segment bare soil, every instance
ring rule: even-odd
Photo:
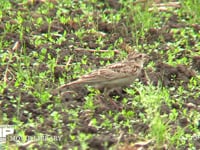
[[[61,101],[63,104],[62,108],[55,103],[57,95],[52,95],[50,101],[39,106],[37,104],[39,100],[36,96],[31,95],[29,91],[25,91],[15,87],[16,76],[15,72],[18,71],[12,64],[16,63],[18,59],[13,56],[12,63],[8,66],[11,72],[7,72],[8,86],[0,96],[1,102],[1,109],[2,113],[7,115],[8,118],[13,118],[19,110],[19,120],[26,124],[31,118],[35,123],[39,119],[38,116],[42,116],[46,119],[43,124],[39,124],[33,127],[25,127],[25,134],[31,136],[38,132],[53,135],[58,135],[58,130],[62,131],[64,137],[67,139],[63,149],[69,149],[74,146],[80,146],[80,141],[70,141],[71,129],[66,125],[71,122],[76,122],[77,126],[73,131],[73,135],[76,136],[81,132],[96,135],[88,141],[89,149],[105,149],[105,142],[107,149],[117,143],[116,133],[115,129],[107,131],[103,129],[98,129],[89,125],[92,118],[101,119],[99,114],[104,114],[108,116],[109,111],[121,111],[104,99],[104,97],[93,99],[96,106],[94,111],[90,112],[83,109],[79,114],[78,120],[74,120],[69,113],[63,111],[63,107],[70,110],[71,109],[84,108],[85,98],[90,92],[85,88],[81,88],[73,89],[79,94],[73,95],[67,92],[62,94]],[[81,66],[86,69],[89,68],[95,69],[101,67],[100,60],[115,62],[120,54],[116,53],[114,58],[106,59],[95,56],[94,53],[85,51],[76,51],[76,47],[88,49],[93,49],[100,48],[105,50],[118,39],[121,37],[124,39],[124,43],[118,48],[125,48],[125,51],[129,51],[126,46],[131,40],[131,31],[124,33],[123,30],[129,30],[129,27],[124,27],[120,24],[123,20],[119,23],[113,24],[102,20],[97,14],[93,14],[94,19],[98,20],[97,24],[99,32],[105,33],[107,35],[101,34],[97,35],[93,33],[88,33],[83,35],[82,40],[71,31],[76,31],[83,27],[86,30],[92,28],[93,25],[87,21],[87,17],[83,18],[78,23],[72,20],[65,25],[61,23],[56,17],[57,8],[53,8],[47,15],[53,20],[49,29],[49,23],[46,22],[38,27],[34,22],[30,22],[28,18],[23,22],[24,28],[30,26],[31,32],[25,32],[21,41],[19,35],[14,31],[1,36],[6,41],[20,41],[19,45],[26,47],[26,56],[30,55],[34,51],[40,52],[42,48],[47,48],[47,54],[53,58],[57,58],[57,66],[55,66],[53,76],[49,77],[55,79],[55,83],[44,80],[44,86],[49,89],[49,92],[59,86],[58,81],[60,77],[64,77],[64,73],[71,77],[74,73],[62,66],[66,64],[65,57],[73,55],[76,57],[69,62],[72,64],[80,61],[85,54],[90,62],[90,64]],[[151,83],[156,86],[160,84],[164,87],[171,87],[177,90],[180,85],[186,89],[191,78],[196,76],[195,71],[200,71],[200,56],[191,57],[190,51],[184,50],[175,59],[185,57],[192,60],[190,65],[180,64],[176,66],[170,66],[163,61],[168,57],[167,52],[172,49],[164,45],[167,42],[175,42],[174,36],[177,34],[170,31],[175,28],[182,28],[188,26],[181,22],[177,15],[172,13],[170,18],[160,29],[152,28],[148,30],[144,39],[139,40],[141,43],[146,41],[146,44],[150,44],[156,41],[160,41],[160,37],[163,37],[160,45],[160,49],[165,49],[166,53],[161,56],[159,53],[153,52],[149,54],[151,61],[155,62],[155,68],[146,68],[143,72],[139,79],[143,84],[147,85]],[[49,32],[55,31],[62,34],[66,29],[66,40],[59,44],[50,42],[46,44],[35,45],[33,42],[34,40],[32,35],[38,35]],[[30,14],[35,20],[43,16],[35,11],[43,4],[39,1],[33,4],[19,5],[13,2],[12,13],[21,8],[25,19],[27,14]],[[45,61],[34,67],[34,57],[32,57],[31,64],[29,69],[33,71],[33,74],[37,74],[50,70]],[[115,92],[111,93],[111,97],[118,95],[119,97],[116,104],[123,109],[129,110],[132,102],[131,101],[125,106],[121,104],[123,97],[130,97],[123,89],[120,93]],[[121,142],[128,143],[135,142],[140,139],[137,135],[129,135],[128,131],[124,127]],[[148,131],[149,125],[142,122],[134,122],[133,127],[136,134],[141,133],[145,134]],[[117,12],[121,5],[116,1],[110,0],[103,6],[96,6],[96,10],[110,7]],[[12,25],[16,23],[14,18],[18,15],[13,13],[12,16],[4,16],[0,24],[1,33],[5,28],[5,24],[9,21]],[[183,101],[183,106],[191,110],[189,103],[193,103],[195,105],[199,105],[200,99],[192,96]],[[62,115],[62,121],[65,126],[60,127],[53,119],[50,114],[55,111]],[[82,9],[77,9],[69,8],[69,13],[61,15],[66,16],[70,15],[72,17],[83,14]],[[177,121],[187,130],[187,127],[191,122],[180,116]],[[56,149],[54,144],[45,144],[42,146],[35,144],[34,147],[41,149]],[[7,65],[0,65],[0,76],[1,81],[5,75]],[[171,111],[172,108],[163,103],[161,110],[163,114]],[[15,103],[10,100],[20,97],[20,103],[23,104],[18,111]],[[138,106],[134,110],[139,120],[139,113],[144,112],[143,108]],[[104,46],[97,43],[99,36],[104,37]],[[175,102],[172,107],[179,112],[180,106]],[[122,116],[117,119],[118,122],[127,119]],[[48,106],[53,106],[52,112],[49,113]],[[199,32],[199,27],[192,26],[197,32]],[[194,45],[195,41],[191,39],[189,44]],[[173,97],[176,90],[170,92]],[[21,53],[18,48],[14,53]],[[13,124],[12,119],[7,123]],[[116,122],[113,118],[110,118],[111,121]],[[182,43],[183,49],[186,43]],[[12,45],[8,48],[12,51]],[[200,148],[198,142],[196,147]],[[55,50],[59,48],[59,53]],[[198,109],[196,106],[192,109]],[[57,39],[56,35],[53,40]]]

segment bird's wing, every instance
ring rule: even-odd
[[[107,68],[105,69],[101,69],[94,71],[87,75],[85,75],[81,77],[80,76],[80,80],[82,80],[83,82],[83,80],[91,82],[101,82],[106,80],[106,81],[118,78],[119,76],[119,78],[123,78],[123,77],[128,75],[126,74],[117,72],[117,71]]]
[[[112,80],[120,78],[124,78],[130,75],[127,73],[120,73],[111,69],[106,69],[106,68],[104,69],[99,69],[94,71],[89,74],[81,76],[78,80],[68,83],[68,85],[85,84],[97,84],[103,82],[109,82],[109,80]]]
[[[127,73],[131,74],[135,74],[140,67],[137,63],[131,62],[133,63],[128,62],[124,62],[122,63],[118,63],[111,65],[110,65],[106,67],[114,71],[115,72],[117,72],[123,74],[127,74]]]

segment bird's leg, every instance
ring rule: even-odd
[[[122,108],[118,106],[114,100],[109,96],[109,94],[112,90],[113,89],[109,89],[105,88],[104,91],[104,97],[108,99],[109,99],[110,104],[116,108],[116,109],[121,110]]]
[[[120,87],[114,89],[114,91],[116,91],[118,95],[121,95],[122,91],[122,88],[118,88]]]
[[[95,91],[95,96],[96,94],[95,98],[97,98],[98,102],[98,104],[103,105],[104,105],[103,98],[104,98],[101,94],[101,89],[100,89],[97,87]],[[93,90],[92,89],[92,91],[93,91]]]

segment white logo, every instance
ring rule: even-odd
[[[0,125],[0,150],[1,150],[1,144],[6,143],[6,140],[20,142],[27,142],[25,143],[32,141],[45,141],[49,140],[54,141],[61,141],[62,136],[54,136],[42,134],[43,135],[31,136],[24,136],[26,137],[18,136],[14,135],[14,125]],[[11,136],[8,136],[9,135]]]
[[[14,134],[14,126],[12,125],[0,125],[0,142],[5,142],[6,140],[6,136],[10,134]]]

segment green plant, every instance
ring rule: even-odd
[[[132,38],[133,36],[134,41],[133,41],[136,45],[140,45],[139,42],[139,40],[144,38],[146,30],[147,31],[152,27],[154,27],[155,28],[159,22],[159,18],[154,16],[156,15],[155,14],[151,12],[148,11],[148,2],[146,6],[136,5],[131,4],[131,1],[127,1],[124,5],[125,7],[127,4],[128,8],[128,10],[126,6],[124,9],[125,9],[124,12],[126,14],[128,14],[126,21],[126,26],[130,26],[131,28]]]
[[[154,118],[152,118],[152,120],[150,124],[150,133],[153,138],[155,138],[157,144],[160,145],[161,145],[165,142],[167,134],[168,134],[167,131],[168,133],[168,128],[167,124],[163,121],[161,116],[159,114],[155,114]]]
[[[183,6],[179,15],[183,15],[181,14],[186,13],[187,17],[191,23],[195,23],[199,22],[200,11],[198,5],[199,7],[200,3],[198,0],[190,1],[192,0],[186,0],[182,2]]]

